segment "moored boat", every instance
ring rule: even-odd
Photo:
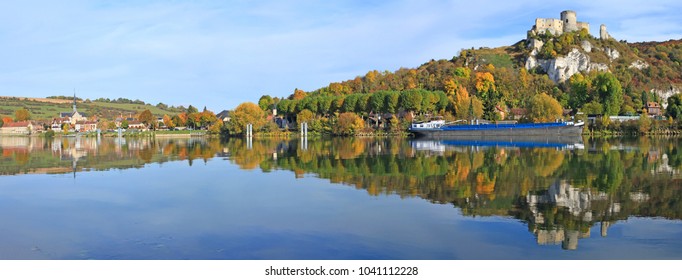
[[[434,138],[467,137],[513,136],[576,136],[581,134],[584,124],[583,122],[561,122],[539,123],[491,123],[469,124],[449,124],[442,120],[436,120],[427,122],[413,123],[409,130],[418,137],[422,136]]]

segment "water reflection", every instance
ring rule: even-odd
[[[680,190],[680,169],[682,165],[682,153],[679,139],[645,139],[533,144],[525,143],[480,143],[431,140],[417,141],[397,139],[338,138],[326,140],[306,140],[231,139],[227,142],[203,138],[135,139],[55,138],[1,137],[0,142],[2,157],[0,171],[1,175],[72,173],[75,178],[79,172],[116,169],[143,168],[146,164],[184,161],[190,166],[197,161],[207,162],[213,158],[223,158],[244,170],[259,170],[266,173],[280,170],[291,171],[296,178],[314,177],[362,190],[371,196],[398,195],[402,197],[418,197],[434,203],[454,205],[465,216],[474,217],[487,216],[512,217],[526,224],[539,245],[558,245],[567,250],[579,249],[579,240],[592,237],[591,229],[597,225],[600,229],[599,236],[607,237],[610,226],[634,216],[679,220],[682,216],[682,194]]]

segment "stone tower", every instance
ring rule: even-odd
[[[562,11],[560,14],[560,18],[563,24],[563,32],[567,32],[578,31],[576,11],[566,10],[566,11]]]
[[[600,39],[602,40],[606,40],[610,39],[610,36],[607,31],[606,25],[602,24],[601,26],[600,24]]]

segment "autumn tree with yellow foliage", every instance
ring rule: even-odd
[[[475,77],[475,88],[477,92],[478,96],[482,100],[483,106],[483,118],[490,120],[498,120],[499,116],[496,111],[496,107],[501,98],[501,94],[497,90],[494,77],[490,72],[476,72]]]
[[[534,96],[531,100],[529,105],[527,117],[533,122],[552,122],[562,117],[563,110],[560,104],[557,100],[545,93],[541,93]]]
[[[245,133],[247,124],[252,124],[254,132],[258,131],[265,125],[266,121],[266,114],[257,104],[250,102],[244,102],[239,105],[234,111],[231,116],[230,120],[227,124],[229,134],[238,135]]]

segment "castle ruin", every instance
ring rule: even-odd
[[[586,29],[589,31],[589,23],[585,22],[578,22],[577,20],[576,11],[567,10],[560,13],[560,19],[544,18],[536,18],[534,27],[529,32],[536,34],[540,34],[549,31],[552,35],[558,36],[566,32],[579,31],[577,30]]]
[[[555,36],[559,36],[567,32],[578,31],[585,28],[589,32],[590,28],[589,23],[577,21],[577,16],[575,11],[569,10],[565,10],[560,13],[560,19],[546,18],[536,18],[535,24],[528,33],[528,39],[533,35],[541,34],[548,32]],[[607,40],[612,38],[608,33],[604,24],[600,25],[600,40]]]

